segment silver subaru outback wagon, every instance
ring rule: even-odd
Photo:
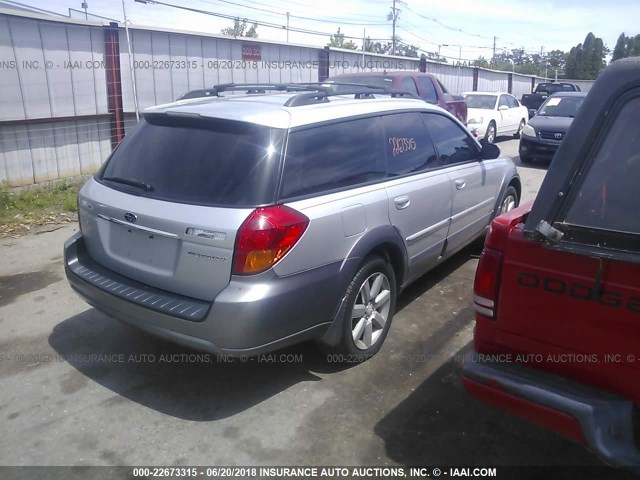
[[[499,157],[497,146],[479,144],[455,118],[442,109],[419,100],[369,90],[367,94],[334,94],[321,88],[268,93],[265,86],[248,95],[221,95],[223,88],[204,98],[194,98],[147,109],[140,125],[123,140],[93,179],[85,183],[78,196],[80,231],[64,244],[66,275],[72,287],[91,305],[116,319],[189,347],[232,356],[257,355],[310,339],[350,360],[363,360],[378,352],[389,330],[400,290],[480,236],[495,216],[518,205],[521,184],[513,161]]]

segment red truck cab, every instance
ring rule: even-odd
[[[416,94],[425,101],[439,106],[447,110],[466,126],[467,119],[467,106],[463,96],[457,95],[451,95],[437,78],[431,74],[411,71],[402,71],[388,72],[365,72],[336,75],[327,79],[327,83],[339,83],[362,84],[378,87],[382,87],[399,91],[404,91]]]
[[[638,417],[640,402],[640,190],[640,66],[640,57],[616,61],[599,76],[556,154],[534,203],[529,203],[494,219],[476,270],[474,289],[475,328],[473,352],[465,356],[461,378],[470,394],[581,443],[612,465],[640,468]]]

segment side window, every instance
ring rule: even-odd
[[[640,124],[637,120],[637,113],[640,108],[640,97],[636,97],[624,105],[608,131],[602,144],[585,176],[577,194],[569,193],[575,196],[567,211],[565,222],[578,226],[636,234],[640,234],[640,195],[638,195],[638,180],[640,176]]]
[[[437,94],[433,82],[430,78],[421,76],[416,78],[418,86],[421,91],[421,98],[426,101],[430,103],[437,104]]]
[[[423,114],[424,120],[439,156],[438,161],[440,165],[446,166],[478,159],[479,153],[477,145],[467,132],[451,119],[443,115],[433,113]]]
[[[409,77],[406,77],[401,80],[400,87],[400,91],[405,91],[413,93],[417,95],[418,94],[415,83],[413,79]]]
[[[291,132],[288,142],[280,198],[288,198],[339,189],[382,179],[386,176],[386,170],[383,141],[383,135],[379,117],[375,117],[337,123]]]
[[[513,96],[509,95],[506,96],[509,108],[515,108],[519,107],[519,102]]]
[[[498,107],[505,106],[509,107],[509,106],[506,95],[501,95],[499,100],[499,104]]]
[[[401,113],[388,115],[381,117],[384,130],[384,137],[386,144],[388,177],[392,177],[434,168],[438,166],[436,153],[426,128],[420,117],[420,113]]]
[[[447,89],[445,87],[440,80],[437,80],[440,87],[443,92],[443,93],[447,94],[449,93]]]

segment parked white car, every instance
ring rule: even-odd
[[[497,92],[467,92],[463,93],[468,109],[468,117],[467,126],[471,133],[479,139],[483,139],[492,144],[498,135],[514,135],[517,139],[528,120],[528,110],[513,96],[507,93]]]

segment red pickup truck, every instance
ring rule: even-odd
[[[368,72],[344,74],[331,77],[326,80],[327,83],[340,83],[363,84],[378,87],[383,87],[400,91],[405,91],[416,94],[425,101],[439,106],[447,110],[465,125],[467,121],[467,106],[463,96],[457,95],[451,95],[437,78],[430,74],[411,71],[397,71],[395,72]]]
[[[616,61],[599,76],[557,152],[534,203],[521,206],[493,220],[477,268],[474,287],[475,331],[473,352],[465,357],[461,376],[466,389],[472,395],[579,442],[612,465],[640,468],[639,432],[640,380],[640,191],[640,57]]]

